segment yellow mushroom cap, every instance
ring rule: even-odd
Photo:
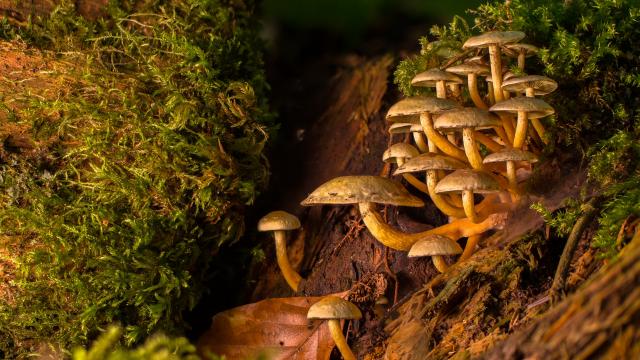
[[[448,67],[445,71],[460,75],[476,74],[477,75],[486,75],[490,74],[490,70],[489,66],[478,63],[472,62],[466,62],[459,65]]]
[[[301,202],[301,205],[307,206],[321,204],[354,204],[368,202],[401,206],[420,207],[424,206],[424,202],[420,199],[412,195],[400,184],[392,180],[379,176],[368,176],[343,176],[332,179],[321,185],[310,194],[306,199]]]
[[[272,211],[260,219],[258,223],[258,231],[264,232],[265,231],[292,230],[300,228],[301,225],[298,218],[296,216],[284,211]]]
[[[414,157],[419,155],[421,153],[415,147],[409,144],[405,143],[397,143],[390,146],[383,154],[382,160],[385,162],[396,162],[396,158],[403,158],[405,159]]]
[[[451,73],[441,70],[437,68],[434,68],[418,74],[411,80],[411,85],[415,86],[424,87],[435,87],[438,81],[444,81],[447,83],[451,83],[462,84],[464,81],[457,76]]]
[[[500,184],[490,175],[483,171],[468,169],[460,169],[446,176],[436,184],[435,192],[439,194],[444,193],[457,193],[470,190],[475,193],[483,194],[492,193],[500,191]]]
[[[463,252],[463,250],[458,243],[443,235],[427,235],[426,237],[416,242],[410,249],[408,253],[408,257],[438,256],[459,254]]]
[[[320,319],[320,320],[343,319],[360,319],[362,315],[361,311],[353,303],[336,296],[327,296],[322,299],[311,306],[308,311],[307,318],[311,320]]]
[[[519,41],[525,37],[525,33],[518,31],[492,31],[494,32],[489,32],[476,36],[470,38],[463,44],[463,48],[482,48],[487,47],[493,45],[502,45],[510,43],[514,43]]]
[[[507,44],[503,46],[507,49],[511,50],[509,55],[517,57],[520,52],[524,52],[526,57],[527,57],[531,56],[535,54],[540,50],[535,46],[530,44],[520,43],[516,43],[514,44]]]
[[[495,163],[511,161],[525,161],[533,163],[539,161],[536,155],[530,152],[520,149],[510,148],[506,148],[496,152],[488,155],[484,158],[483,163]]]
[[[554,80],[544,76],[536,75],[529,75],[527,76],[515,77],[505,81],[502,85],[502,89],[511,92],[524,92],[528,88],[533,88],[535,95],[545,95],[557,90],[558,84]]]
[[[529,119],[535,118],[539,118],[554,114],[555,112],[553,108],[543,100],[537,98],[527,97],[517,97],[506,100],[497,103],[490,108],[489,111],[494,112],[510,112],[508,113],[526,112]]]
[[[451,110],[441,113],[436,119],[433,126],[437,129],[446,130],[452,130],[468,128],[482,129],[487,128],[501,126],[502,124],[499,118],[485,110],[472,107],[466,107],[466,108]]]
[[[454,170],[467,168],[467,165],[456,159],[449,156],[439,154],[425,153],[414,157],[408,160],[394,172],[394,175],[405,173],[432,170]]]
[[[455,101],[424,96],[415,96],[402,99],[391,106],[386,115],[386,120],[391,122],[412,123],[412,124],[419,123],[419,115],[422,113],[435,113],[451,109],[461,107]]]

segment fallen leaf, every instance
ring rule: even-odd
[[[213,317],[212,326],[198,341],[198,352],[204,357],[209,352],[219,355],[224,355],[228,360],[245,359],[328,359],[335,344],[331,337],[326,322],[307,320],[307,312],[310,306],[323,297],[294,297],[269,299],[231,309],[217,314]],[[343,293],[334,295],[344,296]]]

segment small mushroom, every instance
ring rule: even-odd
[[[380,319],[383,317],[387,307],[389,303],[389,299],[384,296],[380,296],[376,301],[374,305],[374,313],[376,317],[376,318]]]
[[[528,44],[520,43],[516,43],[512,44],[508,44],[504,46],[508,50],[504,52],[513,52],[517,58],[518,67],[521,71],[525,69],[525,58],[536,54],[540,50],[536,46]]]
[[[429,235],[414,244],[408,252],[408,257],[417,257],[432,256],[432,260],[434,265],[439,272],[443,273],[447,270],[448,266],[443,256],[452,255],[456,255],[464,252],[458,243],[443,235]]]
[[[523,147],[526,137],[529,119],[536,119],[550,115],[555,112],[553,108],[544,101],[540,99],[529,97],[518,97],[496,103],[490,109],[491,112],[498,112],[517,113],[517,122],[515,134],[513,142],[513,147],[519,149]]]
[[[443,178],[436,186],[435,192],[439,194],[458,193],[462,194],[463,207],[466,215],[472,223],[479,223],[479,218],[476,212],[474,198],[474,194],[488,194],[500,191],[500,184],[489,174],[482,171],[466,169],[457,170]]]
[[[520,93],[524,92],[527,97],[535,97],[536,95],[540,96],[548,94],[556,90],[558,85],[555,81],[547,77],[536,75],[527,75],[529,76],[515,77],[505,81],[502,87],[504,90],[512,92]],[[531,121],[534,128],[542,140],[547,143],[545,136],[545,128],[538,118],[531,119]]]
[[[304,206],[327,204],[335,204],[340,205],[357,204],[365,225],[373,237],[384,245],[397,250],[408,251],[412,245],[426,235],[431,234],[445,235],[454,240],[486,232],[502,225],[502,217],[491,215],[481,222],[475,224],[468,219],[460,219],[433,229],[418,233],[410,234],[399,231],[387,224],[376,209],[375,203],[403,206],[421,207],[425,204],[418,198],[408,193],[404,187],[389,179],[378,176],[343,176],[328,181],[317,188],[300,204]]]
[[[418,87],[436,87],[436,97],[442,99],[446,99],[446,87],[450,84],[461,84],[464,82],[459,77],[451,73],[435,68],[417,74],[411,81],[411,85]]]
[[[420,155],[420,152],[416,148],[409,144],[405,143],[397,143],[390,146],[383,154],[382,162],[389,163],[395,163],[399,166],[403,165],[407,159]],[[402,174],[403,178],[413,186],[426,194],[428,191],[426,184],[410,174]]]
[[[390,134],[404,134],[411,133],[414,141],[420,152],[425,152],[425,153],[429,151],[429,144],[425,141],[424,136],[423,130],[420,124],[402,123],[392,123],[388,130]]]
[[[355,356],[351,350],[342,332],[342,328],[340,324],[340,320],[359,320],[362,316],[361,311],[352,303],[339,297],[330,295],[325,297],[311,306],[308,311],[307,316],[308,320],[327,320],[330,333],[338,349],[345,360],[356,360]]]
[[[488,155],[484,160],[484,164],[493,163],[506,163],[506,172],[509,183],[509,187],[512,193],[518,195],[518,187],[516,173],[516,162],[523,161],[533,163],[539,161],[535,154],[519,149],[504,149],[504,150]]]
[[[294,291],[297,291],[302,277],[294,270],[289,261],[286,246],[286,231],[300,228],[301,224],[296,216],[284,211],[274,211],[269,213],[259,220],[258,225],[258,231],[264,232],[268,231],[272,231],[274,236],[277,260],[278,264],[287,283]]]
[[[469,162],[473,168],[479,170],[483,169],[482,160],[476,141],[475,130],[500,127],[501,123],[499,119],[485,110],[474,108],[463,108],[443,112],[437,117],[434,124],[435,128],[443,131],[450,130],[462,130],[464,150]]]
[[[487,110],[488,106],[484,102],[478,91],[477,81],[478,75],[486,75],[490,73],[490,69],[488,66],[476,63],[469,62],[458,65],[449,67],[445,71],[460,75],[467,75],[467,81],[469,94],[475,106],[481,109]]]

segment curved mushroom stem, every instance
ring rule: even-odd
[[[536,119],[531,119],[532,124],[536,131],[540,137],[544,144],[548,144],[548,140],[545,137],[545,130],[544,126],[539,119],[535,118]],[[526,97],[535,97],[535,92],[533,88],[529,87],[530,88],[526,88],[525,93]]]
[[[448,268],[449,267],[445,260],[443,256],[437,255],[433,256],[432,257],[432,261],[435,267],[440,273],[444,273]]]
[[[461,262],[469,258],[474,254],[475,248],[479,241],[482,237],[482,234],[477,234],[479,235],[475,235],[468,237],[467,242],[466,244],[463,252],[457,261],[457,263]]]
[[[397,230],[385,223],[382,217],[376,210],[375,203],[367,202],[363,202],[358,204],[363,221],[372,236],[384,245],[396,250],[408,251],[414,243],[420,240],[427,235],[444,235],[455,241],[462,237],[467,237],[483,233],[497,227],[501,224],[501,220],[500,216],[494,214],[489,216],[483,221],[476,224],[467,219],[460,219],[433,229],[418,233],[408,234]]]
[[[348,345],[347,341],[342,332],[342,328],[340,324],[340,320],[336,319],[331,319],[327,321],[329,329],[331,335],[338,349],[345,360],[356,360],[355,356]]]
[[[468,83],[468,88],[471,99],[476,107],[481,109],[488,110],[489,107],[485,104],[480,95],[478,90],[477,83],[477,75],[473,73],[469,73],[467,77]]]
[[[426,194],[430,193],[429,192],[427,185],[418,179],[414,176],[410,174],[402,174],[403,177],[407,182],[420,191]]]
[[[494,105],[496,102],[495,97],[493,91],[493,85],[490,83],[492,82],[487,81],[487,89],[489,101],[490,105]]]
[[[492,82],[494,96],[496,102],[503,101],[502,82],[502,70],[501,53],[499,45],[493,44],[488,47],[489,51]]]
[[[478,131],[476,132],[475,133],[475,139],[478,143],[479,142],[489,149],[492,152],[497,152],[503,149],[505,147],[498,143],[488,136]]]
[[[465,211],[461,208],[456,207],[451,205],[444,197],[436,193],[435,190],[438,181],[437,170],[427,170],[426,173],[427,185],[428,193],[436,207],[446,215],[458,218],[463,218],[466,216]]]
[[[283,230],[274,231],[275,245],[276,250],[277,262],[280,268],[284,278],[289,286],[296,292],[298,291],[299,283],[301,282],[302,278],[293,268],[290,263],[287,255],[286,242],[286,232]]]
[[[472,223],[478,223],[478,218],[477,214],[475,210],[474,195],[471,190],[466,190],[462,192],[462,198],[464,210],[466,215]]]
[[[446,93],[446,87],[444,79],[436,82],[436,97],[441,99],[445,99],[447,98]]]
[[[482,157],[479,152],[477,144],[475,138],[475,132],[473,128],[463,128],[463,140],[464,150],[467,157],[473,169],[479,170],[483,170],[483,161]]]
[[[495,127],[494,129],[499,138],[500,138],[505,145],[503,146],[508,147],[510,146],[510,141],[509,143],[508,137],[503,127]]]
[[[498,113],[498,117],[499,117],[502,123],[502,126],[506,135],[507,139],[506,145],[507,144],[512,144],[515,136],[515,131],[513,126],[512,119],[508,114],[502,113]]]
[[[433,141],[436,146],[444,153],[468,164],[468,161],[465,152],[454,145],[450,142],[442,135],[434,129],[433,125],[433,121],[430,113],[421,113],[420,117],[420,121],[424,131],[426,134],[429,141]]]
[[[412,133],[414,141],[415,142],[417,147],[421,153],[424,153],[428,151],[428,146],[423,137],[422,133],[415,131],[412,132]]]
[[[520,150],[523,146],[526,139],[528,124],[527,112],[522,111],[518,111],[517,122],[513,144],[513,147]]]

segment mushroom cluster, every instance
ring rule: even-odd
[[[485,234],[502,226],[503,214],[523,201],[524,191],[521,185],[547,140],[541,118],[554,114],[554,109],[538,96],[549,94],[557,88],[557,83],[549,78],[537,75],[515,75],[524,73],[526,58],[539,50],[533,45],[519,43],[526,35],[518,31],[496,31],[469,38],[463,45],[465,52],[449,54],[442,68],[433,68],[416,75],[411,82],[414,87],[434,87],[436,96],[414,96],[400,100],[389,109],[386,117],[391,138],[396,134],[405,134],[404,141],[392,145],[384,153],[382,161],[398,165],[393,175],[399,175],[411,186],[429,198],[438,209],[450,219],[447,224],[420,233],[405,233],[386,223],[379,211],[378,205],[421,207],[425,205],[424,199],[412,194],[399,182],[380,176],[341,176],[322,184],[300,203],[305,206],[329,204],[338,205],[356,205],[368,230],[375,239],[391,249],[408,252],[409,257],[430,256],[437,270],[444,273],[449,265],[443,256],[459,255],[458,262],[469,259]],[[290,266],[286,257],[284,231],[297,228],[300,224],[287,213],[268,214],[261,222],[260,230],[275,231],[278,262],[288,283],[296,292],[301,279]],[[346,308],[350,308],[334,298],[326,303]],[[348,353],[345,342],[338,340],[342,352]],[[334,320],[332,332],[338,337],[339,328]],[[338,318],[322,316],[310,311],[312,318]],[[464,249],[457,242],[466,237]]]

